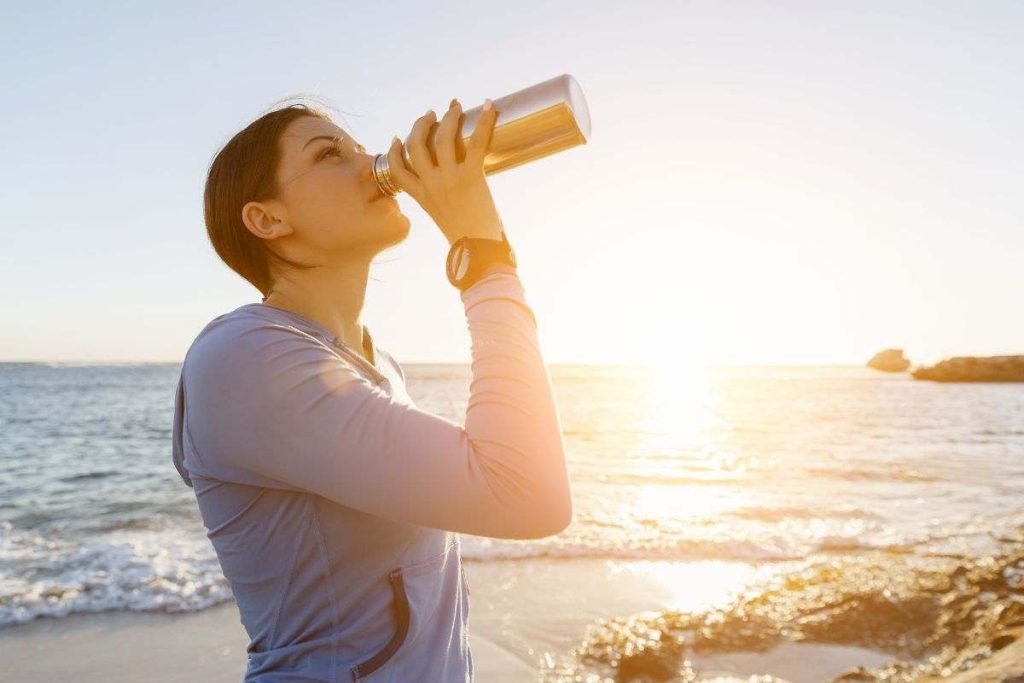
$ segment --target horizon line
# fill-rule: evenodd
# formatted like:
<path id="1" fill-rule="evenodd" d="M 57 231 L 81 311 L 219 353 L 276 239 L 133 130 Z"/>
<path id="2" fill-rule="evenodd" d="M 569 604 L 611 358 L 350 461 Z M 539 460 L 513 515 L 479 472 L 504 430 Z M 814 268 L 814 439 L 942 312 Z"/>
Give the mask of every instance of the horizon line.
<path id="1" fill-rule="evenodd" d="M 73 365 L 78 366 L 99 365 L 182 365 L 184 360 L 123 360 L 71 359 L 48 360 L 32 359 L 0 359 L 0 365 Z M 856 362 L 848 361 L 731 361 L 729 362 L 716 362 L 695 366 L 699 369 L 722 367 L 867 367 L 867 361 Z M 627 363 L 603 361 L 580 362 L 545 361 L 546 366 L 572 367 L 642 368 L 656 368 L 658 363 Z M 472 361 L 430 360 L 400 361 L 401 366 L 427 365 L 432 366 L 470 366 Z"/>

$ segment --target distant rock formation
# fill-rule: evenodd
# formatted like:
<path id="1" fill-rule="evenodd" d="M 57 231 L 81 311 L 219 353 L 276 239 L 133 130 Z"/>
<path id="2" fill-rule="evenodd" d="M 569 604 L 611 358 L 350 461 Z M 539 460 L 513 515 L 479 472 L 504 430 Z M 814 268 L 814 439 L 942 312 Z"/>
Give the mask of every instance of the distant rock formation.
<path id="1" fill-rule="evenodd" d="M 910 366 L 910 361 L 905 357 L 902 349 L 886 349 L 876 354 L 868 361 L 867 365 L 874 369 L 886 372 L 905 372 Z"/>
<path id="2" fill-rule="evenodd" d="M 955 357 L 944 360 L 932 366 L 915 369 L 911 376 L 917 379 L 945 382 L 1024 382 L 1024 356 L 1015 355 L 1013 356 L 976 357 Z"/>

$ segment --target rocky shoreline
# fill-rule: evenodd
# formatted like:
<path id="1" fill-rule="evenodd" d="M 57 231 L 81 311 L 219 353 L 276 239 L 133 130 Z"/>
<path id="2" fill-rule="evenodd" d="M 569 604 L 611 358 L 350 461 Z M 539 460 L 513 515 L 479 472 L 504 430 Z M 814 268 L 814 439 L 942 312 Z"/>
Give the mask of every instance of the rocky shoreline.
<path id="1" fill-rule="evenodd" d="M 1024 356 L 1018 355 L 1009 356 L 979 357 L 955 357 L 944 360 L 934 366 L 917 368 L 911 375 L 916 379 L 944 382 L 1024 382 Z"/>
<path id="2" fill-rule="evenodd" d="M 915 379 L 939 382 L 1024 382 L 1024 355 L 988 356 L 987 357 L 965 356 L 949 358 L 930 366 L 919 366 L 911 372 L 911 376 Z M 878 352 L 867 362 L 867 366 L 881 372 L 900 373 L 905 372 L 912 366 L 902 349 L 892 348 Z"/>
<path id="3" fill-rule="evenodd" d="M 619 683 L 638 680 L 692 683 L 703 679 L 690 660 L 710 653 L 765 652 L 787 642 L 861 647 L 893 656 L 888 665 L 873 669 L 858 667 L 829 679 L 830 683 L 919 683 L 935 681 L 1024 683 L 1024 535 L 1013 539 L 999 539 L 1007 550 L 996 556 L 973 558 L 881 552 L 867 555 L 839 556 L 816 561 L 724 609 L 703 614 L 664 612 L 607 620 L 591 630 L 573 653 L 578 665 L 567 680 L 592 680 L 585 676 L 597 673 Z M 766 671 L 757 681 L 783 681 Z"/>

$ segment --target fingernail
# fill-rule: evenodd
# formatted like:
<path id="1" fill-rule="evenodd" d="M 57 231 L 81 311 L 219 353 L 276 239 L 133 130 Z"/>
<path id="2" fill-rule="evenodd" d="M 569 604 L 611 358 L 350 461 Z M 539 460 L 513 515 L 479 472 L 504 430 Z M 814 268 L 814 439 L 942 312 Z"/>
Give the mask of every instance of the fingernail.
<path id="1" fill-rule="evenodd" d="M 392 141 L 392 145 L 399 142 L 399 138 L 396 136 L 394 136 Z"/>
<path id="2" fill-rule="evenodd" d="M 483 107 L 483 111 L 489 111 L 493 110 L 494 106 L 493 107 L 493 102 L 490 98 L 486 98 Z"/>
<path id="3" fill-rule="evenodd" d="M 458 101 L 457 98 L 453 98 L 450 103 L 450 108 L 455 106 L 456 105 Z"/>

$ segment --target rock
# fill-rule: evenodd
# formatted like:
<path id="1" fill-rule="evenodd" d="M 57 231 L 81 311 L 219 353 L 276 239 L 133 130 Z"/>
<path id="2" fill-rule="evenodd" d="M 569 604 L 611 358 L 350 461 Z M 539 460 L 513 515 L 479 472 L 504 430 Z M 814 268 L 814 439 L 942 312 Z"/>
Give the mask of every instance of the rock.
<path id="1" fill-rule="evenodd" d="M 879 680 L 870 670 L 863 666 L 859 666 L 851 669 L 832 679 L 831 683 L 873 683 Z"/>
<path id="2" fill-rule="evenodd" d="M 678 680 L 679 673 L 689 674 L 689 661 L 682 661 L 683 642 L 679 640 L 669 640 L 659 646 L 649 648 L 622 657 L 617 668 L 615 682 L 622 683 Z M 689 679 L 690 675 L 684 675 L 684 679 Z"/>
<path id="3" fill-rule="evenodd" d="M 1017 637 L 1009 634 L 1004 634 L 998 636 L 991 641 L 990 645 L 990 649 L 994 652 L 998 651 L 1015 642 Z"/>
<path id="4" fill-rule="evenodd" d="M 910 366 L 910 361 L 905 357 L 902 349 L 886 349 L 874 355 L 867 363 L 868 367 L 885 372 L 905 372 Z"/>
<path id="5" fill-rule="evenodd" d="M 1024 356 L 1015 355 L 1013 356 L 976 357 L 952 357 L 930 367 L 923 367 L 915 369 L 912 374 L 913 378 L 942 382 L 1024 382 Z"/>

